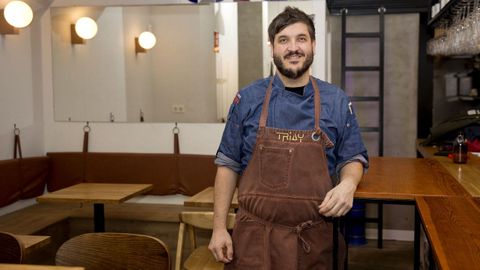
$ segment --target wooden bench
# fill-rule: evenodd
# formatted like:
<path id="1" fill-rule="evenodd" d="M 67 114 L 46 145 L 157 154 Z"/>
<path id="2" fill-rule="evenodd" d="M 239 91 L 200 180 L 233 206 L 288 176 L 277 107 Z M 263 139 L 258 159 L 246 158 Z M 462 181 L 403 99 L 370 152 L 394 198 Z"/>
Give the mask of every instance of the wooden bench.
<path id="1" fill-rule="evenodd" d="M 13 212 L 2 216 L 0 216 L 0 230 L 16 234 L 21 234 L 26 235 L 33 234 L 37 234 L 46 228 L 59 222 L 67 220 L 75 210 L 80 208 L 80 204 L 49 204 L 36 204 Z"/>
<path id="2" fill-rule="evenodd" d="M 33 205 L 2 216 L 0 216 L 0 231 L 5 231 L 10 233 L 27 235 L 32 234 L 37 234 L 48 227 L 71 218 L 83 218 L 90 219 L 94 217 L 90 207 L 86 205 L 76 204 L 55 204 L 43 203 Z M 197 207 L 186 207 L 182 205 L 154 204 L 156 203 L 125 203 L 116 205 L 105 205 L 105 220 L 132 220 L 152 222 L 160 222 L 179 223 L 179 213 L 183 211 L 200 211 L 205 209 Z"/>

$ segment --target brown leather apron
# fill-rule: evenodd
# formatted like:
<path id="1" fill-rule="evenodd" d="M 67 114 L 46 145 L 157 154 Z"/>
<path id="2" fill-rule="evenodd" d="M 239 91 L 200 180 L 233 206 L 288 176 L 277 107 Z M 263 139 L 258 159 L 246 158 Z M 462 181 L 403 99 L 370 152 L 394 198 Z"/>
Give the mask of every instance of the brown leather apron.
<path id="1" fill-rule="evenodd" d="M 321 107 L 319 90 L 315 80 L 311 78 L 314 89 L 315 119 L 315 130 L 291 130 L 266 127 L 273 80 L 271 80 L 264 99 L 255 146 L 252 157 L 239 183 L 239 208 L 233 233 L 234 258 L 232 262 L 226 265 L 226 269 L 270 270 L 321 269 L 333 269 L 333 224 L 331 219 L 318 214 L 318 206 L 332 187 L 332 183 L 328 170 L 325 147 L 334 147 L 332 143 L 319 127 Z M 344 240 L 340 239 L 338 249 L 339 269 L 343 269 L 345 250 Z"/>

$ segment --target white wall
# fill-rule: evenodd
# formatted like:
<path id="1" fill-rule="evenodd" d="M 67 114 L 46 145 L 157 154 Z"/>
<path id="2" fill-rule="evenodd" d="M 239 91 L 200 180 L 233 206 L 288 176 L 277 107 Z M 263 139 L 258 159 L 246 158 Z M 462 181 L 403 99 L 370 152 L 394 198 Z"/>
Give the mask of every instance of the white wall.
<path id="1" fill-rule="evenodd" d="M 176 6 L 172 5 L 153 8 L 150 19 L 154 30 L 158 34 L 157 45 L 148 52 L 153 59 L 152 72 L 154 92 L 156 114 L 154 120 L 160 122 L 217 122 L 216 102 L 215 59 L 213 48 L 213 34 L 215 22 L 213 5 L 190 5 Z M 173 105 L 183 106 L 185 112 L 181 113 L 173 112 Z"/>
<path id="2" fill-rule="evenodd" d="M 41 60 L 40 45 L 37 41 L 40 34 L 40 18 L 35 16 L 32 23 L 29 27 L 20 30 L 19 35 L 0 35 L 0 160 L 13 158 L 13 129 L 15 122 L 21 131 L 21 139 L 23 154 L 26 157 L 30 156 L 43 155 L 44 151 L 43 144 L 43 119 L 41 83 L 41 77 L 39 71 Z"/>
<path id="3" fill-rule="evenodd" d="M 135 44 L 134 40 L 144 31 L 148 30 L 148 26 L 150 22 L 149 16 L 145 16 L 151 7 L 141 6 L 136 7 L 129 7 L 129 9 L 124 9 L 124 40 L 125 48 L 124 52 L 126 84 L 127 104 L 127 122 L 140 122 L 140 109 L 143 112 L 145 121 L 152 121 L 155 113 L 153 79 L 151 66 L 153 58 L 150 52 L 144 53 L 135 53 Z"/>
<path id="4" fill-rule="evenodd" d="M 133 152 L 154 153 L 173 153 L 173 137 L 172 133 L 173 123 L 90 123 L 91 130 L 89 151 Z M 46 11 L 42 17 L 42 54 L 44 58 L 42 64 L 43 89 L 45 124 L 45 151 L 81 151 L 83 135 L 82 127 L 85 123 L 77 123 L 55 122 L 53 118 L 53 103 L 51 47 L 50 34 L 51 27 L 50 12 Z M 180 124 L 180 150 L 185 153 L 206 154 L 215 154 L 224 128 L 223 124 Z M 112 4 L 144 4 L 144 1 L 94 1 L 93 5 Z M 52 6 L 83 4 L 83 1 L 54 1 Z M 158 4 L 163 1 L 154 1 Z"/>
<path id="5" fill-rule="evenodd" d="M 56 75 L 53 84 L 56 91 L 55 100 L 55 119 L 61 121 L 78 121 L 84 119 L 94 119 L 104 121 L 110 121 L 110 112 L 114 115 L 116 121 L 126 121 L 126 97 L 124 68 L 125 62 L 123 56 L 124 49 L 123 28 L 123 16 L 122 9 L 118 7 L 113 7 L 108 9 L 98 8 L 87 12 L 59 9 L 53 10 L 55 24 L 56 28 L 52 29 L 52 44 L 55 55 L 53 65 L 53 71 Z M 96 20 L 99 27 L 96 36 L 82 44 L 72 45 L 70 41 L 70 25 L 74 24 L 76 20 L 85 15 L 89 16 Z M 117 79 L 111 81 L 112 77 Z"/>
<path id="6" fill-rule="evenodd" d="M 90 140 L 90 151 L 134 152 L 159 153 L 169 153 L 173 151 L 173 136 L 171 131 L 174 125 L 170 123 L 144 123 L 140 124 L 126 123 L 91 123 L 92 130 Z M 53 121 L 53 109 L 52 102 L 53 98 L 51 66 L 50 17 L 47 11 L 42 18 L 42 43 L 44 59 L 42 70 L 43 78 L 45 121 L 45 151 L 77 151 L 81 149 L 82 143 L 82 129 L 83 123 L 62 123 Z M 224 126 L 223 124 L 178 124 L 181 129 L 180 142 L 181 151 L 185 153 L 214 154 L 220 141 Z M 144 1 L 97 1 L 87 3 L 98 5 L 107 3 L 113 5 L 118 3 L 125 4 L 142 4 Z M 63 1 L 53 1 L 53 6 L 85 3 L 80 1 Z M 314 61 L 325 62 L 321 57 L 316 57 Z M 323 15 L 318 15 L 318 22 L 326 23 L 320 19 Z M 317 48 L 317 54 L 324 49 L 325 48 Z M 317 36 L 317 41 L 325 38 Z"/>
<path id="7" fill-rule="evenodd" d="M 219 31 L 219 52 L 215 54 L 216 60 L 217 106 L 217 119 L 226 119 L 227 117 L 230 105 L 238 90 L 239 72 L 238 68 L 239 64 L 238 57 L 238 26 L 237 28 L 238 12 L 237 3 L 223 3 L 219 4 L 215 4 L 216 14 L 216 30 Z"/>

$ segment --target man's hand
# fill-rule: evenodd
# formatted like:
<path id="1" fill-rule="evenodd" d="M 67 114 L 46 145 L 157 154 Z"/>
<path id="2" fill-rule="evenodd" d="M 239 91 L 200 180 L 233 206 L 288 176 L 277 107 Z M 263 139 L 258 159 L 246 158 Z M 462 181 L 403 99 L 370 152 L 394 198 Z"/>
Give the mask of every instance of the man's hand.
<path id="1" fill-rule="evenodd" d="M 353 199 L 356 189 L 362 178 L 363 174 L 363 166 L 359 161 L 354 161 L 345 165 L 340 171 L 340 183 L 335 187 L 328 192 L 327 193 L 323 201 L 319 206 L 319 213 L 327 217 L 339 217 L 345 215 L 352 207 L 353 203 Z"/>
<path id="2" fill-rule="evenodd" d="M 222 166 L 218 166 L 215 182 L 214 201 L 214 210 L 213 231 L 209 246 L 208 248 L 213 254 L 217 261 L 225 263 L 229 263 L 233 257 L 233 249 L 231 237 L 227 230 L 227 225 L 226 225 L 228 213 L 237 182 L 238 174 L 229 168 Z"/>
<path id="3" fill-rule="evenodd" d="M 342 181 L 335 187 L 327 193 L 324 200 L 319 206 L 319 213 L 327 217 L 339 217 L 345 215 L 352 207 L 353 203 L 353 199 L 354 193 L 356 189 L 356 185 L 348 181 Z"/>
<path id="4" fill-rule="evenodd" d="M 227 263 L 231 262 L 233 257 L 233 251 L 232 240 L 230 235 L 227 230 L 218 229 L 213 231 L 209 246 L 208 247 L 213 254 L 216 260 L 220 262 Z"/>

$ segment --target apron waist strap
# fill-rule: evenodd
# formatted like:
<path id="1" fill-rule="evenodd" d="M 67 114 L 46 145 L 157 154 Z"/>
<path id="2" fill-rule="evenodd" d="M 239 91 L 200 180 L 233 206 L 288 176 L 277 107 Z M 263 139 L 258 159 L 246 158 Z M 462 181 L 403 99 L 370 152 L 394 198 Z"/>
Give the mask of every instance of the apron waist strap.
<path id="1" fill-rule="evenodd" d="M 243 209 L 240 210 L 240 215 L 243 215 L 253 220 L 254 221 L 263 225 L 266 227 L 267 239 L 269 239 L 269 235 L 272 228 L 290 231 L 291 232 L 297 234 L 298 239 L 302 242 L 302 247 L 306 253 L 310 253 L 311 247 L 310 243 L 303 238 L 302 233 L 303 231 L 318 225 L 327 221 L 327 218 L 323 217 L 322 220 L 313 221 L 309 220 L 302 222 L 295 226 L 290 226 L 277 223 L 268 221 L 261 218 Z"/>

